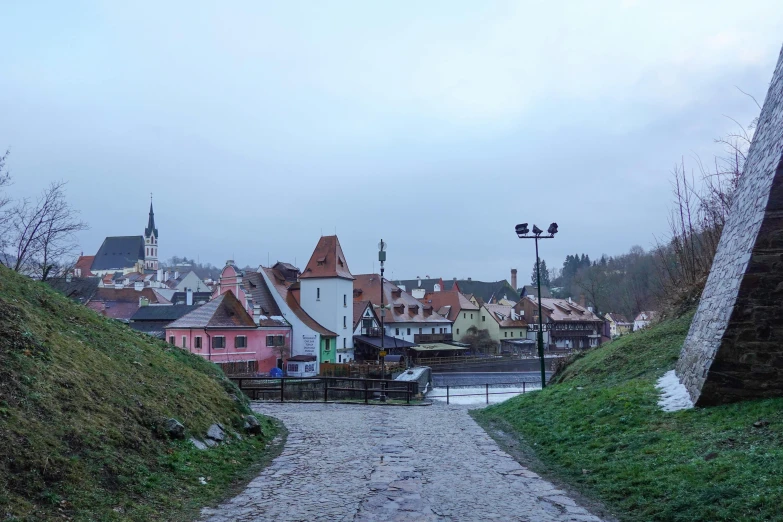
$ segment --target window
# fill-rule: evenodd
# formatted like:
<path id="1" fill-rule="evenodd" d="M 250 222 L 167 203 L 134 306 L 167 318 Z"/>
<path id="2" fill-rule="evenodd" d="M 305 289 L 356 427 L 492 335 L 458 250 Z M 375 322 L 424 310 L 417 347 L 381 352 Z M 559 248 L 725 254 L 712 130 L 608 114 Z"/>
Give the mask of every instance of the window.
<path id="1" fill-rule="evenodd" d="M 434 327 L 430 330 L 432 330 L 431 333 L 434 334 L 435 334 L 435 329 Z"/>
<path id="2" fill-rule="evenodd" d="M 422 330 L 424 329 L 420 328 L 419 329 L 419 334 L 422 334 Z"/>
<path id="3" fill-rule="evenodd" d="M 340 362 L 341 364 L 342 360 L 342 356 L 340 353 L 338 356 L 338 362 Z"/>
<path id="4" fill-rule="evenodd" d="M 169 339 L 169 344 L 174 345 L 175 345 L 175 338 L 174 336 L 170 336 Z"/>
<path id="5" fill-rule="evenodd" d="M 324 339 L 324 351 L 326 352 L 330 351 L 331 346 L 330 345 L 330 339 Z"/>
<path id="6" fill-rule="evenodd" d="M 473 319 L 473 313 L 471 313 L 471 319 Z"/>
<path id="7" fill-rule="evenodd" d="M 407 335 L 411 335 L 411 330 L 409 327 L 407 330 Z"/>
<path id="8" fill-rule="evenodd" d="M 482 314 L 482 321 L 486 321 L 486 316 L 483 316 Z"/>
<path id="9" fill-rule="evenodd" d="M 225 348 L 225 337 L 223 336 L 214 336 L 212 344 L 213 348 L 217 349 L 221 349 Z"/>
<path id="10" fill-rule="evenodd" d="M 320 288 L 315 289 L 317 290 L 317 300 L 320 300 Z"/>
<path id="11" fill-rule="evenodd" d="M 347 307 L 347 294 L 344 294 L 344 307 Z"/>
<path id="12" fill-rule="evenodd" d="M 347 316 L 344 316 L 343 321 L 343 327 L 344 329 L 347 328 Z"/>
<path id="13" fill-rule="evenodd" d="M 186 336 L 182 336 L 182 348 L 187 348 L 187 338 Z"/>
<path id="14" fill-rule="evenodd" d="M 511 335 L 509 336 L 513 338 L 514 334 L 514 332 L 512 331 L 510 333 Z"/>
<path id="15" fill-rule="evenodd" d="M 468 314 L 464 313 L 463 314 L 463 319 L 466 319 L 466 315 Z"/>
<path id="16" fill-rule="evenodd" d="M 194 348 L 199 349 L 203 348 L 202 347 L 202 337 L 200 336 L 196 336 L 194 339 Z"/>
<path id="17" fill-rule="evenodd" d="M 504 337 L 508 337 L 508 332 L 504 332 Z"/>
<path id="18" fill-rule="evenodd" d="M 459 335 L 459 329 L 456 329 L 456 334 Z"/>
<path id="19" fill-rule="evenodd" d="M 246 348 L 247 346 L 247 337 L 245 336 L 236 336 L 235 339 L 235 348 Z"/>
<path id="20" fill-rule="evenodd" d="M 395 331 L 395 335 L 399 335 L 400 332 L 398 327 L 397 329 L 396 327 Z"/>
<path id="21" fill-rule="evenodd" d="M 347 348 L 347 340 L 344 336 L 343 339 L 343 348 Z"/>
<path id="22" fill-rule="evenodd" d="M 266 344 L 268 347 L 273 346 L 284 346 L 285 342 L 285 336 L 281 335 L 266 335 Z"/>

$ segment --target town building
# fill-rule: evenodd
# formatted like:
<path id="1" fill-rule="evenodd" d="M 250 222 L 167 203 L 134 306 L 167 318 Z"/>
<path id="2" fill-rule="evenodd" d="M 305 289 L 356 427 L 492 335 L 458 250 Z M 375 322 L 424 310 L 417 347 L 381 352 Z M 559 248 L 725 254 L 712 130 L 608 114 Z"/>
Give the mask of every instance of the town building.
<path id="1" fill-rule="evenodd" d="M 135 330 L 163 340 L 166 339 L 165 330 L 168 325 L 198 308 L 199 305 L 155 305 L 143 306 L 138 309 L 130 319 L 129 327 Z"/>
<path id="2" fill-rule="evenodd" d="M 609 337 L 614 338 L 629 333 L 633 330 L 633 323 L 627 320 L 627 319 L 623 314 L 611 312 L 604 315 L 605 319 L 609 327 Z"/>
<path id="3" fill-rule="evenodd" d="M 320 362 L 335 362 L 335 356 L 338 334 L 326 328 L 306 312 L 300 303 L 300 285 L 298 281 L 298 270 L 290 265 L 279 262 L 270 268 L 260 267 L 258 271 L 266 285 L 271 290 L 270 295 L 280 313 L 291 326 L 293 333 L 291 347 L 291 356 L 316 356 L 316 371 L 320 371 Z"/>
<path id="4" fill-rule="evenodd" d="M 380 309 L 367 300 L 354 301 L 354 356 L 357 361 L 379 361 L 381 351 L 396 355 L 404 355 L 406 349 L 413 347 L 414 343 L 387 335 L 381 336 L 381 322 L 378 314 Z"/>
<path id="5" fill-rule="evenodd" d="M 147 226 L 144 231 L 144 235 L 132 236 L 114 236 L 106 237 L 98 251 L 94 256 L 81 256 L 73 272 L 77 277 L 84 277 L 89 275 L 102 276 L 116 273 L 127 274 L 134 272 L 142 273 L 158 269 L 158 230 L 155 225 L 152 201 L 150 207 Z M 92 257 L 92 261 L 87 271 L 86 262 Z"/>
<path id="6" fill-rule="evenodd" d="M 424 279 L 418 277 L 414 280 L 396 280 L 392 282 L 398 286 L 398 287 L 407 292 L 417 299 L 422 299 L 426 294 L 444 291 L 444 283 L 442 278 L 431 278 L 426 275 Z"/>
<path id="7" fill-rule="evenodd" d="M 571 299 L 541 298 L 544 328 L 544 342 L 548 348 L 571 349 L 582 349 L 594 347 L 600 345 L 603 329 L 603 320 L 590 309 L 579 305 Z M 514 307 L 515 311 L 522 316 L 528 324 L 528 337 L 535 340 L 538 324 L 538 299 L 528 295 Z"/>
<path id="8" fill-rule="evenodd" d="M 457 290 L 449 290 L 427 293 L 420 301 L 426 305 L 431 305 L 438 314 L 452 321 L 452 336 L 453 340 L 458 341 L 465 335 L 468 329 L 473 326 L 480 329 L 480 307 Z"/>
<path id="9" fill-rule="evenodd" d="M 86 302 L 86 306 L 104 316 L 125 322 L 129 322 L 131 318 L 140 307 L 161 304 L 170 304 L 170 302 L 158 294 L 151 288 L 136 289 L 132 288 L 97 288 Z"/>
<path id="10" fill-rule="evenodd" d="M 221 365 L 227 373 L 267 373 L 276 367 L 282 368 L 285 358 L 290 351 L 292 329 L 285 320 L 268 320 L 258 325 L 232 291 L 225 291 L 206 304 L 202 305 L 173 322 L 166 327 L 166 337 L 169 343 Z"/>
<path id="11" fill-rule="evenodd" d="M 516 289 L 506 280 L 501 280 L 494 282 L 489 282 L 475 281 L 471 278 L 463 279 L 455 279 L 450 282 L 445 283 L 447 289 L 457 290 L 466 295 L 472 296 L 479 305 L 486 303 L 495 304 L 504 299 L 515 303 L 519 301 L 520 297 Z"/>
<path id="12" fill-rule="evenodd" d="M 350 271 L 337 235 L 320 237 L 309 261 L 299 277 L 299 304 L 320 325 L 337 334 L 334 349 L 322 354 L 321 362 L 336 362 L 336 349 L 341 349 L 349 353 L 353 350 L 353 284 L 354 278 Z"/>
<path id="13" fill-rule="evenodd" d="M 383 300 L 386 313 L 384 319 L 385 335 L 400 340 L 415 344 L 441 342 L 449 342 L 453 340 L 452 327 L 452 321 L 438 314 L 432 305 L 423 303 L 385 278 L 381 286 L 381 277 L 377 274 L 364 274 L 354 276 L 353 295 L 355 301 L 369 301 L 376 307 L 381 306 L 381 292 L 383 292 Z"/>
<path id="14" fill-rule="evenodd" d="M 486 329 L 493 340 L 497 342 L 499 348 L 502 341 L 526 340 L 527 336 L 527 323 L 524 319 L 523 315 L 516 311 L 512 306 L 496 304 L 483 304 L 480 311 L 481 319 L 479 329 Z"/>
<path id="15" fill-rule="evenodd" d="M 658 312 L 654 311 L 643 311 L 638 314 L 634 320 L 633 327 L 633 331 L 641 330 L 647 327 L 653 321 L 657 318 Z"/>

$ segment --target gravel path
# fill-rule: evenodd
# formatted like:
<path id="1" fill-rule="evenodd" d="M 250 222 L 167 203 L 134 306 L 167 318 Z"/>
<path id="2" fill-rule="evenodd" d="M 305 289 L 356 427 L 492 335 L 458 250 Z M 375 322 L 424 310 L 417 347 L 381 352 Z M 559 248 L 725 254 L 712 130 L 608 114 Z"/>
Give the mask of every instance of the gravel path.
<path id="1" fill-rule="evenodd" d="M 501 449 L 469 416 L 466 408 L 439 404 L 427 407 L 373 407 L 332 404 L 261 404 L 254 405 L 255 411 L 281 419 L 290 431 L 284 450 L 241 494 L 215 509 L 204 509 L 201 519 L 212 522 L 251 521 L 474 521 L 485 520 L 518 521 L 600 521 L 551 484 L 520 465 Z"/>

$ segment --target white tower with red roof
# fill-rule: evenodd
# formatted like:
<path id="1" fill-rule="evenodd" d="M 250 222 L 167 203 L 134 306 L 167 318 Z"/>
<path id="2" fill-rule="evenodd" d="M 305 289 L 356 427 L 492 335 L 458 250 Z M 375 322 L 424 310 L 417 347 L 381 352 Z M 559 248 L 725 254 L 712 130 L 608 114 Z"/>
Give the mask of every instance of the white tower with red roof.
<path id="1" fill-rule="evenodd" d="M 320 362 L 344 363 L 353 352 L 353 277 L 349 269 L 337 236 L 321 236 L 309 261 L 300 277 L 300 303 L 302 308 L 314 319 L 324 327 L 338 334 L 333 347 L 331 340 L 326 339 L 325 346 L 321 346 Z"/>

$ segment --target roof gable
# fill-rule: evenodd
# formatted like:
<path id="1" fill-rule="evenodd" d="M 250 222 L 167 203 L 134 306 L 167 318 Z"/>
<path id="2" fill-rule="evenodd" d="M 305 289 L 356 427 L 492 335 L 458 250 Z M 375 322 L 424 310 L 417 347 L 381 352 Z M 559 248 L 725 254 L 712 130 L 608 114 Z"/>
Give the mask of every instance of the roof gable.
<path id="1" fill-rule="evenodd" d="M 140 236 L 126 236 L 106 237 L 99 250 L 95 256 L 91 265 L 91 270 L 108 270 L 130 268 L 137 264 L 141 260 L 145 260 L 144 237 Z"/>
<path id="2" fill-rule="evenodd" d="M 349 269 L 337 236 L 322 236 L 319 241 L 300 279 L 311 278 L 328 278 L 335 277 L 353 280 L 354 278 Z"/>
<path id="3" fill-rule="evenodd" d="M 225 292 L 208 303 L 201 306 L 170 324 L 167 328 L 231 328 L 240 327 L 255 328 L 256 324 L 232 292 Z"/>

